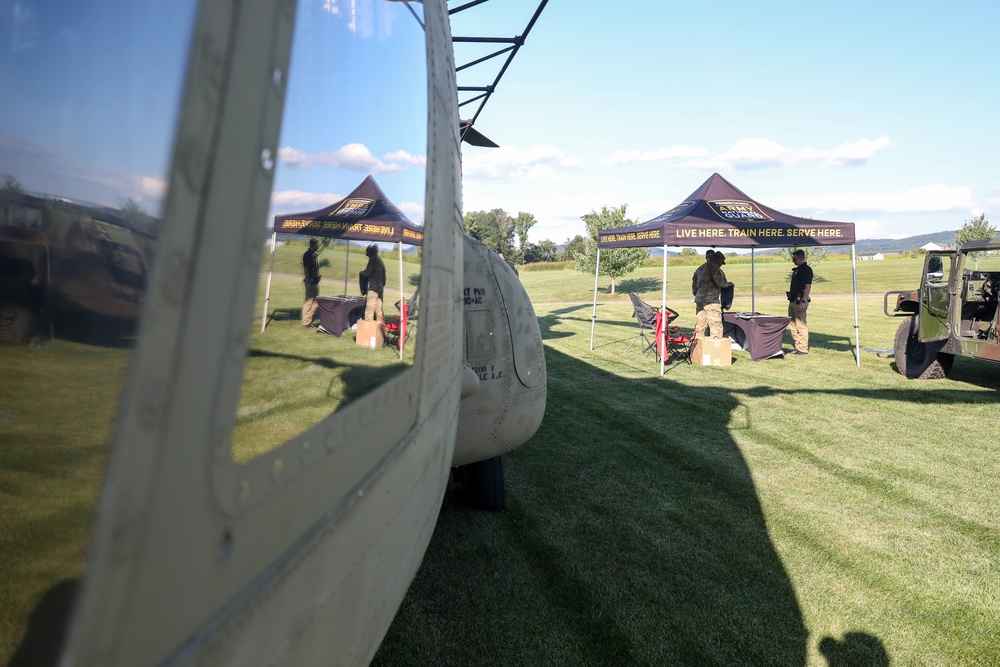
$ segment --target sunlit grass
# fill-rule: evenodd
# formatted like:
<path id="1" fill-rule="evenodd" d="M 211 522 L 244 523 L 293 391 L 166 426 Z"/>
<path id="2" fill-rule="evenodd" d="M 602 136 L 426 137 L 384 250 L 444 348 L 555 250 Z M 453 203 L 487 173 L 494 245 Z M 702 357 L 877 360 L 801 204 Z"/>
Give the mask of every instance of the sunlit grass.
<path id="1" fill-rule="evenodd" d="M 595 280 L 593 275 L 567 268 L 561 271 L 524 271 L 520 277 L 534 303 L 567 303 L 593 300 Z M 792 263 L 759 262 L 753 266 L 748 263 L 727 264 L 724 269 L 728 279 L 736 284 L 736 297 L 750 297 L 751 291 L 759 297 L 783 297 L 788 286 Z M 890 290 L 914 289 L 918 286 L 922 259 L 901 259 L 899 260 L 857 262 L 858 292 L 864 294 L 883 293 Z M 610 293 L 611 279 L 602 274 L 598 279 L 598 301 L 611 300 L 628 301 L 627 292 L 636 292 L 646 301 L 658 303 L 661 298 L 663 269 L 661 265 L 641 267 L 616 282 L 616 293 L 613 298 Z M 815 277 L 813 293 L 819 295 L 849 294 L 853 292 L 852 262 L 827 260 L 814 265 Z M 693 303 L 690 287 L 692 275 L 697 265 L 677 266 L 668 262 L 667 279 L 667 303 Z"/>
<path id="2" fill-rule="evenodd" d="M 622 353 L 637 330 L 628 305 L 601 305 L 593 350 L 589 350 L 590 304 L 536 306 L 546 341 L 549 387 L 546 418 L 534 439 L 506 457 L 509 510 L 493 515 L 450 505 L 443 513 L 421 570 L 374 663 L 378 665 L 443 664 L 835 665 L 838 656 L 853 655 L 856 665 L 990 665 L 1000 663 L 1000 537 L 1000 516 L 995 489 L 1000 487 L 1000 423 L 995 417 L 1000 365 L 958 359 L 951 380 L 914 383 L 897 374 L 888 355 L 862 352 L 860 368 L 854 360 L 852 298 L 817 299 L 810 313 L 813 352 L 808 356 L 753 362 L 741 351 L 730 369 L 673 364 L 661 379 L 658 364 L 636 352 Z M 861 297 L 862 350 L 890 348 L 897 321 L 883 316 L 881 297 Z"/>
<path id="3" fill-rule="evenodd" d="M 536 438 L 506 458 L 510 507 L 504 514 L 479 514 L 452 505 L 443 513 L 426 561 L 378 660 L 378 664 L 826 664 L 818 646 L 862 632 L 862 647 L 882 646 L 894 664 L 990 665 L 1000 663 L 996 639 L 1000 632 L 1000 563 L 996 402 L 1000 365 L 958 359 L 950 381 L 911 382 L 896 374 L 891 357 L 864 351 L 890 348 L 898 321 L 883 316 L 881 296 L 860 298 L 861 367 L 855 366 L 852 298 L 818 298 L 809 310 L 813 350 L 810 356 L 754 363 L 741 351 L 730 369 L 671 364 L 661 379 L 657 363 L 626 347 L 638 329 L 625 298 L 610 300 L 603 276 L 593 350 L 589 350 L 593 276 L 571 271 L 521 273 L 543 327 L 549 373 L 548 413 Z M 5 663 L 23 635 L 25 618 L 50 586 L 80 573 L 128 360 L 128 350 L 56 341 L 41 347 L 0 349 L 0 458 L 0 664 Z M 241 462 L 286 439 L 405 367 L 390 350 L 357 350 L 351 333 L 334 339 L 297 327 L 303 287 L 295 269 L 273 279 L 266 333 L 255 319 L 233 454 Z M 861 294 L 914 287 L 921 268 L 917 260 L 858 263 Z M 783 313 L 788 266 L 757 266 L 758 312 Z M 670 305 L 681 312 L 682 328 L 695 322 L 689 288 L 691 267 L 669 268 Z M 818 268 L 818 295 L 850 294 L 850 262 L 823 262 Z M 662 270 L 653 266 L 626 278 L 648 301 L 658 302 Z M 726 272 L 739 286 L 749 285 L 749 265 L 731 265 Z M 404 264 L 406 294 L 412 292 L 419 265 Z M 749 310 L 749 290 L 739 291 L 735 310 Z M 323 280 L 323 294 L 339 294 L 343 288 Z M 394 313 L 395 294 L 386 293 L 386 313 Z M 254 316 L 263 311 L 263 279 Z"/>

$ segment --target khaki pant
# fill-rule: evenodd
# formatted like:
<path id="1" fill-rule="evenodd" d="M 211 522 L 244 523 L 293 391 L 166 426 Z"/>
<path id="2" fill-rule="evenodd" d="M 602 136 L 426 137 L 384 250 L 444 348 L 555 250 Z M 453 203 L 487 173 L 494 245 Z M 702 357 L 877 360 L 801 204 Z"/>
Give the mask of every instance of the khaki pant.
<path id="1" fill-rule="evenodd" d="M 697 309 L 696 327 L 694 333 L 694 338 L 699 338 L 703 337 L 707 327 L 710 332 L 711 338 L 721 338 L 723 335 L 723 322 L 721 306 L 719 303 L 696 303 Z"/>
<path id="2" fill-rule="evenodd" d="M 384 322 L 383 307 L 382 301 L 378 296 L 376 292 L 369 290 L 367 294 L 365 313 L 364 320 L 370 320 L 375 319 L 380 322 Z"/>
<path id="3" fill-rule="evenodd" d="M 305 285 L 305 301 L 301 313 L 301 326 L 307 326 L 311 325 L 317 309 L 318 305 L 316 298 L 319 294 L 318 285 Z"/>
<path id="4" fill-rule="evenodd" d="M 809 348 L 808 338 L 807 317 L 808 303 L 805 303 L 803 309 L 799 309 L 800 305 L 790 301 L 788 309 L 788 315 L 791 320 L 788 327 L 793 339 L 795 349 L 801 352 L 808 352 Z"/>

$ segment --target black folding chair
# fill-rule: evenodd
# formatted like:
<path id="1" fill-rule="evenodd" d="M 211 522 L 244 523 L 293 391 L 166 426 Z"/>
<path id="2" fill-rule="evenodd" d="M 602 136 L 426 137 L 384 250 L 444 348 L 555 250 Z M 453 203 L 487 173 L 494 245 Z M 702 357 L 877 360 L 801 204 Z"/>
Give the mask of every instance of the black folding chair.
<path id="1" fill-rule="evenodd" d="M 656 349 L 655 340 L 652 343 L 646 336 L 647 329 L 650 333 L 655 333 L 656 324 L 655 318 L 660 309 L 654 307 L 640 299 L 636 293 L 629 293 L 629 297 L 633 305 L 634 310 L 633 315 L 636 319 L 639 325 L 639 333 L 626 349 L 626 353 L 632 348 L 637 341 L 642 340 L 642 350 L 645 355 L 652 351 L 658 360 L 660 358 Z"/>

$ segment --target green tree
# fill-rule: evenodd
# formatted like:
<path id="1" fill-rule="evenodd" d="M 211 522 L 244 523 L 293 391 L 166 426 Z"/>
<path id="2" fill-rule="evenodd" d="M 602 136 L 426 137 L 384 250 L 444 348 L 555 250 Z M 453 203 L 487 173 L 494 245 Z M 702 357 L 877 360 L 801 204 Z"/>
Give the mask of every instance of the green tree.
<path id="1" fill-rule="evenodd" d="M 558 254 L 558 249 L 556 244 L 552 240 L 546 239 L 537 244 L 541 255 L 541 261 L 548 262 L 556 261 Z"/>
<path id="2" fill-rule="evenodd" d="M 514 222 L 516 232 L 518 239 L 518 246 L 523 251 L 527 248 L 529 243 L 528 238 L 528 230 L 538 222 L 532 214 L 523 212 L 519 212 Z"/>
<path id="3" fill-rule="evenodd" d="M 584 251 L 586 240 L 582 235 L 577 235 L 571 239 L 567 239 L 564 244 L 563 257 L 564 260 L 574 260 L 577 254 L 578 253 Z"/>
<path id="4" fill-rule="evenodd" d="M 483 243 L 488 247 L 498 253 L 504 253 L 508 259 L 514 259 L 515 249 L 513 240 L 516 228 L 514 219 L 502 209 L 494 209 L 490 211 L 477 211 L 468 213 L 464 216 L 463 221 L 466 233 Z"/>
<path id="5" fill-rule="evenodd" d="M 698 252 L 693 248 L 689 247 L 685 247 L 680 251 L 679 255 L 685 257 L 693 256 L 697 256 Z"/>
<path id="6" fill-rule="evenodd" d="M 123 218 L 132 224 L 133 229 L 145 233 L 152 235 L 156 235 L 157 231 L 158 221 L 147 213 L 138 201 L 129 198 L 120 206 L 120 211 Z"/>
<path id="7" fill-rule="evenodd" d="M 3 180 L 3 184 L 0 188 L 0 194 L 7 196 L 23 194 L 23 188 L 17 178 L 8 173 L 2 175 Z"/>
<path id="8" fill-rule="evenodd" d="M 536 244 L 528 244 L 527 248 L 523 249 L 523 259 L 524 263 L 541 262 L 551 262 L 556 260 L 558 253 L 556 244 L 550 240 L 544 240 Z"/>
<path id="9" fill-rule="evenodd" d="M 587 229 L 588 236 L 585 238 L 584 249 L 575 255 L 578 270 L 589 273 L 596 271 L 597 251 L 597 238 L 599 230 L 628 226 L 638 223 L 625 218 L 627 203 L 613 209 L 603 205 L 600 212 L 592 211 L 582 217 Z M 627 275 L 637 268 L 648 255 L 648 248 L 617 248 L 615 249 L 604 249 L 601 253 L 601 268 L 611 279 L 611 294 L 616 295 L 616 280 Z"/>
<path id="10" fill-rule="evenodd" d="M 955 237 L 956 245 L 960 247 L 970 240 L 991 239 L 996 235 L 997 231 L 986 219 L 984 213 L 981 214 L 969 220 L 965 221 L 961 229 L 956 232 Z"/>
<path id="11" fill-rule="evenodd" d="M 825 259 L 827 255 L 827 249 L 822 246 L 809 246 L 807 247 L 794 246 L 790 247 L 781 248 L 780 255 L 785 261 L 791 262 L 793 253 L 797 250 L 802 249 L 805 253 L 806 261 L 813 265 L 817 264 Z"/>

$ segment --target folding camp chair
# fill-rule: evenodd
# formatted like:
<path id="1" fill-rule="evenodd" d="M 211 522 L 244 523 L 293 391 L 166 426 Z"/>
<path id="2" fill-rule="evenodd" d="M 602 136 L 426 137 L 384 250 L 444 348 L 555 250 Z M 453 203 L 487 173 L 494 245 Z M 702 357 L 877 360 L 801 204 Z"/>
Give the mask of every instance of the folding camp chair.
<path id="1" fill-rule="evenodd" d="M 398 301 L 394 304 L 399 311 L 400 315 L 385 318 L 384 325 L 385 340 L 387 344 L 400 349 L 400 337 L 402 333 L 404 314 L 406 323 L 406 332 L 404 342 L 409 339 L 416 324 L 418 304 L 419 286 L 405 303 Z"/>
<path id="2" fill-rule="evenodd" d="M 693 342 L 693 332 L 682 332 L 679 327 L 672 325 L 673 321 L 677 319 L 680 314 L 669 308 L 665 308 L 666 319 L 665 328 L 665 342 L 667 350 L 666 359 L 674 358 L 680 361 L 685 360 L 690 363 L 690 347 Z"/>
<path id="3" fill-rule="evenodd" d="M 655 341 L 651 342 L 646 336 L 646 330 L 653 334 L 656 329 L 656 315 L 660 310 L 654 307 L 640 299 L 636 293 L 629 293 L 629 297 L 633 305 L 634 310 L 633 315 L 636 319 L 639 325 L 639 332 L 627 348 L 626 353 L 630 350 L 637 341 L 642 340 L 642 350 L 644 354 L 648 354 L 651 350 L 659 358 L 656 348 Z"/>

